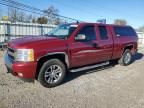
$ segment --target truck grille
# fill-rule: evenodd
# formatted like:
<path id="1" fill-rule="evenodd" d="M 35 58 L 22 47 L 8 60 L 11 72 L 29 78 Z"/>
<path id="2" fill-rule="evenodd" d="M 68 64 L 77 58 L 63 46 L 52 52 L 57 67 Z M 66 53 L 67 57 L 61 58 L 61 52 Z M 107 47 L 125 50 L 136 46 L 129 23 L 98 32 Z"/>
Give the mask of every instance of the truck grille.
<path id="1" fill-rule="evenodd" d="M 14 56 L 15 50 L 11 48 L 8 47 L 7 52 L 9 57 L 13 60 L 15 59 Z"/>

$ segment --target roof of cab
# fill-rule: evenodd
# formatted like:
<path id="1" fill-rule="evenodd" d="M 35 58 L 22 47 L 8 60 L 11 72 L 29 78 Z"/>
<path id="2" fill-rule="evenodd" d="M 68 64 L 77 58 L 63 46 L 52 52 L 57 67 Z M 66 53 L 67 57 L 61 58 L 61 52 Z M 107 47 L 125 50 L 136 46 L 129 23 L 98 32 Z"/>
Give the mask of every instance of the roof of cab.
<path id="1" fill-rule="evenodd" d="M 93 23 L 83 22 L 79 22 L 77 23 L 72 23 L 70 24 L 75 24 L 82 25 L 80 24 L 84 25 L 91 24 L 102 25 L 109 26 L 113 26 L 126 27 L 132 27 L 128 25 L 121 25 L 111 24 L 107 24 L 97 23 Z"/>

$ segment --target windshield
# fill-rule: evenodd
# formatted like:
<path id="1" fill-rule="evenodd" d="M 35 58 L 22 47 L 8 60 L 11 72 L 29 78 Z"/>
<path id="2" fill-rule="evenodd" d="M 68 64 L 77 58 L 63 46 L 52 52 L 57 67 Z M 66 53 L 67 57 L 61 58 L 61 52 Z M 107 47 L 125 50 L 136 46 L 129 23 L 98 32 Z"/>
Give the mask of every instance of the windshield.
<path id="1" fill-rule="evenodd" d="M 78 25 L 75 24 L 75 25 L 70 24 L 72 25 L 68 24 L 70 25 L 66 24 L 63 24 L 65 25 L 61 25 L 57 27 L 48 33 L 47 35 L 53 37 L 61 38 L 66 39 L 71 35 Z"/>

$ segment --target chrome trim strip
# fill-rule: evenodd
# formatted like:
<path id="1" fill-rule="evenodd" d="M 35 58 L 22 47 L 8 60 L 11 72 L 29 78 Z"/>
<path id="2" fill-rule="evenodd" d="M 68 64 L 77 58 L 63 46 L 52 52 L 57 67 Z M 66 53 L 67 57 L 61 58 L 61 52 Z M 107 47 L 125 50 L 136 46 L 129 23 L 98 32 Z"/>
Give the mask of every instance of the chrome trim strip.
<path id="1" fill-rule="evenodd" d="M 98 52 L 102 50 L 82 50 L 77 53 L 86 53 L 91 52 L 89 53 L 94 52 Z"/>
<path id="2" fill-rule="evenodd" d="M 102 63 L 96 65 L 88 66 L 76 69 L 73 69 L 69 71 L 71 72 L 77 72 L 90 69 L 102 66 L 108 65 L 109 63 L 109 61 Z"/>

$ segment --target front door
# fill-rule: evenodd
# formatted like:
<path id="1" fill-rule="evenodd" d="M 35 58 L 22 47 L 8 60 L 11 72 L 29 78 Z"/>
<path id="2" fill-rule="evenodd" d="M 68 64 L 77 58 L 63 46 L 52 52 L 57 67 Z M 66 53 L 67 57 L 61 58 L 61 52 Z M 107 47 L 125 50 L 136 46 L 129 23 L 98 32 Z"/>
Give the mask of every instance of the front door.
<path id="1" fill-rule="evenodd" d="M 92 57 L 93 57 L 97 56 L 95 55 L 97 48 L 96 49 L 96 44 L 95 44 L 97 39 L 96 38 L 95 26 L 94 24 L 92 25 L 86 25 L 81 28 L 75 36 L 75 38 L 73 42 L 73 44 L 72 42 L 69 46 L 71 55 L 71 61 L 72 67 L 74 67 L 86 65 L 93 63 Z M 77 35 L 78 36 L 81 35 L 85 36 L 85 39 L 83 40 L 76 40 Z"/>

